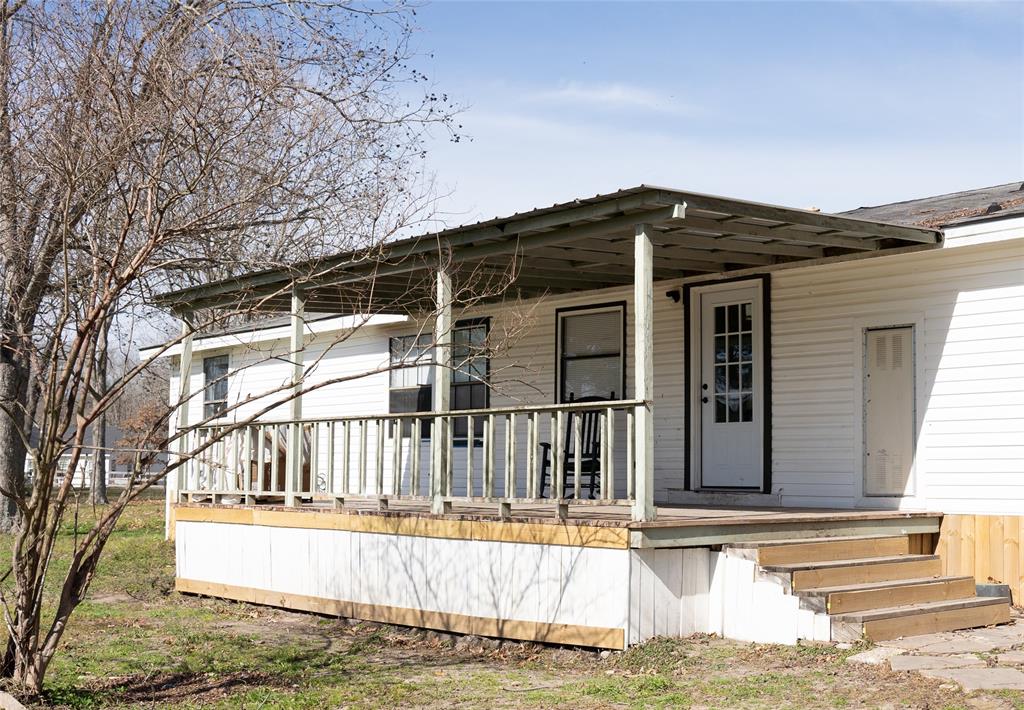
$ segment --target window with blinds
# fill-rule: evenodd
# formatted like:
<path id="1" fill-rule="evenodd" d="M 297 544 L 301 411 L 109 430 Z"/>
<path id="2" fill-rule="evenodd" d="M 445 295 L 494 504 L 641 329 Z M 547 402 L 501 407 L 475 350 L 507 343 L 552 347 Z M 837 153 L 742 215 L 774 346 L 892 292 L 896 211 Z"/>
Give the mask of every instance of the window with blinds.
<path id="1" fill-rule="evenodd" d="M 586 398 L 617 399 L 624 397 L 624 329 L 625 305 L 616 305 L 584 310 L 577 310 L 558 313 L 559 402 L 568 402 Z"/>

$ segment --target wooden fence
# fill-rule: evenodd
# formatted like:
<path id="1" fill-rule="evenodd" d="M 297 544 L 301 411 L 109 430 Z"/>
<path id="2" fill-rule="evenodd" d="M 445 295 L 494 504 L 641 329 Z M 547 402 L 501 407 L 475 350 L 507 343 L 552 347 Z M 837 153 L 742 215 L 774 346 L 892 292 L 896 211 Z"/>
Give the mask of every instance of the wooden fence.
<path id="1" fill-rule="evenodd" d="M 1024 516 L 951 515 L 944 516 L 935 551 L 942 558 L 944 574 L 974 576 L 978 583 L 999 583 L 1010 585 L 1014 604 L 1021 605 L 1024 601 L 1024 560 L 1022 556 L 1022 543 L 1024 539 Z"/>

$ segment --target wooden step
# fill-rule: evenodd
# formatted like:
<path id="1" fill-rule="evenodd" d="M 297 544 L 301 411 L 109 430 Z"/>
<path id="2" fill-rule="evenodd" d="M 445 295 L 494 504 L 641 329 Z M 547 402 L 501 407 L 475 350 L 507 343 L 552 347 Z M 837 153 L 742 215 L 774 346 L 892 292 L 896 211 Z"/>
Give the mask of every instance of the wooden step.
<path id="1" fill-rule="evenodd" d="M 756 548 L 756 561 L 762 565 L 771 565 L 826 561 L 860 559 L 873 557 L 909 555 L 909 538 L 905 535 L 873 535 L 871 536 L 852 536 L 806 539 L 779 540 L 767 542 L 740 543 L 729 546 L 737 548 Z"/>
<path id="2" fill-rule="evenodd" d="M 766 565 L 762 565 L 763 569 L 770 572 L 789 574 L 793 591 L 817 588 L 895 580 L 937 577 L 941 575 L 941 559 L 936 555 L 899 555 L 835 561 Z"/>
<path id="3" fill-rule="evenodd" d="M 848 640 L 857 635 L 873 641 L 881 641 L 907 636 L 979 627 L 1008 622 L 1010 618 L 1010 607 L 1007 598 L 989 597 L 971 597 L 973 598 L 951 600 L 833 615 L 833 640 Z"/>
<path id="4" fill-rule="evenodd" d="M 913 605 L 923 603 L 975 597 L 975 581 L 973 577 L 947 576 L 883 581 L 823 588 L 806 589 L 799 592 L 800 597 L 817 597 L 821 602 L 811 607 L 825 613 L 836 614 Z"/>

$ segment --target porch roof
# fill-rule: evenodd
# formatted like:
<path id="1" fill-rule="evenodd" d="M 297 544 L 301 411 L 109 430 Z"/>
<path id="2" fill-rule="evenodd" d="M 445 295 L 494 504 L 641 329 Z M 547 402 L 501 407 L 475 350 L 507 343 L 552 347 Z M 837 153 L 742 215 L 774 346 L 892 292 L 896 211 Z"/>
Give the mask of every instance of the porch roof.
<path id="1" fill-rule="evenodd" d="M 856 253 L 871 253 L 897 247 L 938 245 L 942 234 L 935 229 L 907 226 L 653 186 L 640 186 L 391 242 L 386 245 L 235 277 L 163 294 L 157 302 L 176 311 L 242 305 L 269 311 L 288 311 L 293 283 L 303 290 L 307 312 L 362 313 L 384 310 L 415 311 L 430 307 L 434 286 L 433 272 L 443 264 L 451 269 L 455 291 L 484 302 L 516 295 L 525 297 L 632 284 L 635 225 L 643 223 L 653 226 L 653 274 L 656 281 Z"/>

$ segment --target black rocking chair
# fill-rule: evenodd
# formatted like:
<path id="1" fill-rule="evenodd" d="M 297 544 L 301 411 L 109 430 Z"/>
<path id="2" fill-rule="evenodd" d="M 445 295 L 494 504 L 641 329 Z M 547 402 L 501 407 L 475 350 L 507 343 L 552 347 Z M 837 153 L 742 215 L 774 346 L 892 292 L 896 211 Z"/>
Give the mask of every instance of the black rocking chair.
<path id="1" fill-rule="evenodd" d="M 586 490 L 589 498 L 594 499 L 600 495 L 601 457 L 600 410 L 569 411 L 566 420 L 565 442 L 563 450 L 563 485 L 562 498 L 571 498 L 575 491 L 575 475 L 576 457 L 573 416 L 581 417 L 580 428 L 581 493 Z M 552 445 L 548 442 L 539 443 L 542 453 L 541 498 L 548 497 L 547 493 L 552 484 Z M 572 403 L 596 402 L 605 401 L 604 397 L 587 397 L 576 400 Z"/>

